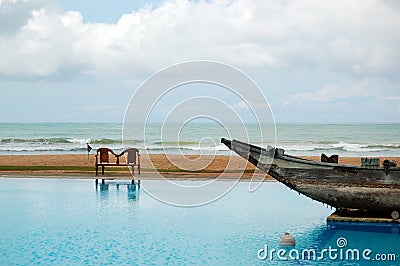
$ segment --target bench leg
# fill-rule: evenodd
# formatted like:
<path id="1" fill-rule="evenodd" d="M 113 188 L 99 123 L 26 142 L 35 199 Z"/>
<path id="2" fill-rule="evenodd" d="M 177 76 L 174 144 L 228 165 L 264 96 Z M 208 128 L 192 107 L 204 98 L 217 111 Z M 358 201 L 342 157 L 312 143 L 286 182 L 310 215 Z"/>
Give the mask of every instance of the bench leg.
<path id="1" fill-rule="evenodd" d="M 132 176 L 132 184 L 134 184 L 134 166 L 129 166 L 130 171 Z"/>
<path id="2" fill-rule="evenodd" d="M 104 175 L 104 168 L 106 167 L 102 166 L 102 175 Z"/>
<path id="3" fill-rule="evenodd" d="M 96 167 L 96 177 L 98 174 L 98 166 L 96 165 L 95 169 Z"/>

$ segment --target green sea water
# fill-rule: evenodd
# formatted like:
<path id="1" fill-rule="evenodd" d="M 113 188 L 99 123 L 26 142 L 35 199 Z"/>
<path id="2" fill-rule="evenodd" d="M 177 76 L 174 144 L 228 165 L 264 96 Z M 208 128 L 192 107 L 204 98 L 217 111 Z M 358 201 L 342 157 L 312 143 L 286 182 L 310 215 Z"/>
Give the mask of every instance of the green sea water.
<path id="1" fill-rule="evenodd" d="M 64 153 L 86 153 L 86 143 L 90 144 L 92 148 L 109 147 L 118 151 L 126 147 L 136 147 L 147 153 L 217 154 L 230 154 L 229 150 L 220 143 L 220 137 L 237 138 L 253 144 L 262 146 L 275 144 L 277 147 L 284 148 L 288 154 L 303 155 L 338 154 L 342 156 L 400 156 L 400 124 L 325 124 L 317 123 L 299 124 L 295 123 L 277 124 L 275 134 L 271 130 L 263 132 L 263 140 L 260 139 L 260 131 L 258 126 L 254 124 L 244 125 L 246 135 L 235 134 L 244 128 L 238 125 L 222 125 L 210 123 L 191 123 L 184 126 L 176 125 L 167 126 L 157 123 L 147 125 L 145 129 L 141 126 L 134 130 L 132 138 L 123 143 L 122 136 L 123 127 L 122 123 L 0 123 L 0 154 L 41 154 Z"/>

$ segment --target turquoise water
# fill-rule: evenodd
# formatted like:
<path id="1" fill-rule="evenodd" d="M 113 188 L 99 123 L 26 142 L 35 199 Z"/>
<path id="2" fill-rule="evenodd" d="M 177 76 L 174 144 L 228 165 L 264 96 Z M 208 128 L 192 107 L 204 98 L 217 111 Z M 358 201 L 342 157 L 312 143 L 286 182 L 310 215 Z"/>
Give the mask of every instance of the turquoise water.
<path id="1" fill-rule="evenodd" d="M 276 124 L 276 146 L 286 149 L 288 154 L 303 155 L 338 154 L 342 156 L 400 156 L 400 124 Z M 103 146 L 118 150 L 122 150 L 124 146 L 122 142 L 122 124 L 116 123 L 0 123 L 0 154 L 38 154 L 61 153 L 86 153 L 86 142 L 96 149 Z M 144 139 L 143 128 L 139 128 L 134 132 L 134 136 L 126 145 L 136 147 L 148 153 L 221 154 L 230 154 L 230 151 L 219 142 L 221 137 L 229 138 L 231 134 L 239 131 L 239 127 L 234 125 L 225 125 L 225 129 L 220 124 L 189 123 L 184 126 L 178 137 L 175 129 L 180 125 L 166 127 L 162 130 L 162 125 L 154 123 L 147 126 Z M 261 145 L 257 126 L 249 123 L 246 128 L 251 143 Z M 273 136 L 268 131 L 265 137 L 270 139 L 272 144 Z"/>
<path id="2" fill-rule="evenodd" d="M 346 238 L 348 248 L 369 249 L 375 254 L 395 254 L 397 261 L 382 262 L 381 265 L 397 265 L 400 258 L 400 238 L 398 226 L 374 226 L 338 227 L 334 225 L 327 226 L 325 219 L 333 211 L 320 204 L 296 193 L 275 182 L 264 183 L 255 193 L 247 193 L 248 183 L 239 183 L 233 190 L 220 200 L 204 206 L 193 208 L 173 207 L 157 201 L 145 193 L 143 189 L 123 183 L 112 183 L 97 188 L 92 180 L 50 179 L 30 179 L 0 178 L 0 264 L 6 265 L 148 265 L 279 265 L 283 263 L 293 265 L 307 265 L 311 263 L 329 265 L 349 265 L 370 264 L 365 261 L 330 260 L 326 256 L 323 261 L 301 260 L 284 262 L 275 257 L 262 260 L 258 259 L 258 252 L 265 247 L 279 249 L 278 241 L 284 232 L 290 232 L 297 241 L 296 250 L 313 249 L 320 250 L 330 247 L 337 248 L 337 238 Z M 161 188 L 161 193 L 169 193 Z M 196 184 L 194 181 L 184 183 Z"/>

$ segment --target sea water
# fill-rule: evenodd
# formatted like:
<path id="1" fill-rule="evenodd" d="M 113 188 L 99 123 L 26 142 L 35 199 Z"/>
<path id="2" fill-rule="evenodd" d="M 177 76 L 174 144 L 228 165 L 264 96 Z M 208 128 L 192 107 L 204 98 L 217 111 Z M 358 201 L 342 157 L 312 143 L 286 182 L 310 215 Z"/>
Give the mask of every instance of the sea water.
<path id="1" fill-rule="evenodd" d="M 215 123 L 189 123 L 178 132 L 174 129 L 180 125 L 165 127 L 159 123 L 150 124 L 146 126 L 145 135 L 143 128 L 137 128 L 135 138 L 130 139 L 123 145 L 122 140 L 123 125 L 119 123 L 0 123 L 0 154 L 38 154 L 61 153 L 86 153 L 86 143 L 90 144 L 94 149 L 101 147 L 109 147 L 115 150 L 119 151 L 126 147 L 136 147 L 147 153 L 221 154 L 230 154 L 228 148 L 220 143 L 220 137 L 230 138 L 233 133 L 239 131 L 239 125 L 224 125 L 225 127 Z M 342 156 L 400 156 L 400 124 L 323 124 L 313 123 L 299 124 L 293 123 L 287 124 L 277 123 L 276 128 L 276 137 L 270 130 L 263 135 L 267 142 L 261 142 L 258 127 L 254 124 L 248 124 L 244 125 L 248 135 L 244 140 L 256 145 L 265 145 L 265 143 L 285 149 L 287 154 L 300 155 L 313 155 L 318 156 L 322 153 L 331 154 L 338 154 Z"/>
<path id="2" fill-rule="evenodd" d="M 161 182 L 156 180 L 142 182 L 141 188 L 122 181 L 118 183 L 112 182 L 96 186 L 93 180 L 14 178 L 0 178 L 0 265 L 167 265 L 300 265 L 398 265 L 400 260 L 400 238 L 398 225 L 327 225 L 326 218 L 333 210 L 296 193 L 277 182 L 266 182 L 254 193 L 248 193 L 248 183 L 242 181 L 229 193 L 220 199 L 204 206 L 187 208 L 171 206 L 157 201 L 145 192 L 146 182 Z M 296 239 L 296 247 L 279 247 L 279 238 L 287 231 Z M 187 185 L 196 185 L 198 181 L 185 181 Z"/>

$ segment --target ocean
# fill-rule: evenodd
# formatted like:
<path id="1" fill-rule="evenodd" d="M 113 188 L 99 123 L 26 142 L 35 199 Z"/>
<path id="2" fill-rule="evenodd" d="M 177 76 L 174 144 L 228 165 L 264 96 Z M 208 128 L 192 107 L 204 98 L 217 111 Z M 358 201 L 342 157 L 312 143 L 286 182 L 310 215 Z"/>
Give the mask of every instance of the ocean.
<path id="1" fill-rule="evenodd" d="M 153 123 L 148 125 L 144 136 L 142 128 L 137 128 L 133 138 L 126 141 L 125 146 L 122 142 L 122 135 L 123 127 L 122 123 L 0 123 L 0 155 L 37 154 L 86 153 L 86 142 L 94 149 L 92 153 L 99 147 L 108 147 L 120 152 L 126 146 L 139 148 L 142 153 L 203 154 L 227 155 L 232 153 L 220 142 L 221 137 L 230 138 L 239 130 L 238 125 L 223 125 L 208 123 L 193 123 L 187 124 L 177 133 L 179 125 L 162 127 L 161 123 Z M 400 156 L 400 124 L 361 124 L 281 123 L 276 125 L 276 137 L 274 142 L 274 134 L 270 132 L 264 135 L 268 141 L 261 142 L 257 125 L 251 124 L 245 125 L 249 141 L 256 145 L 273 145 L 276 141 L 276 146 L 285 149 L 287 154 L 297 155 L 318 156 L 322 153 L 329 155 L 334 154 L 353 157 L 370 156 Z"/>

